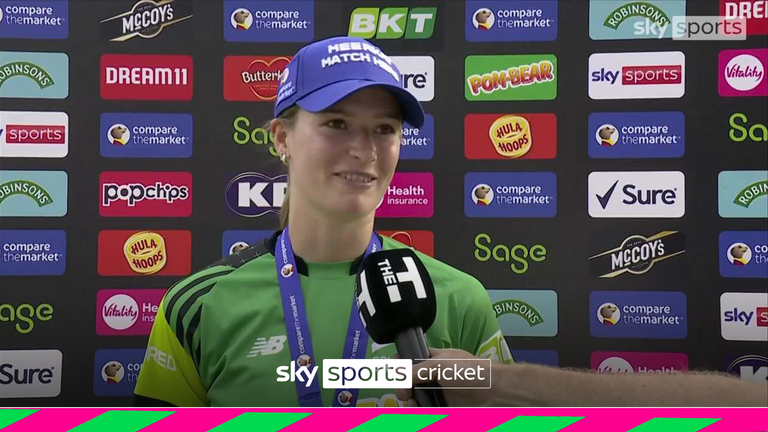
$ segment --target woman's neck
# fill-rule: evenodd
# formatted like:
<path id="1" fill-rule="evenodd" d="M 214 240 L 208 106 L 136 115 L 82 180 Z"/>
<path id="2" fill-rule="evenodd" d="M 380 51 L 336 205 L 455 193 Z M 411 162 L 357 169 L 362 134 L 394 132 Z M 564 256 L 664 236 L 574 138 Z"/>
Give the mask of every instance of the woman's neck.
<path id="1" fill-rule="evenodd" d="M 309 209 L 296 208 L 291 204 L 288 222 L 292 246 L 296 255 L 309 262 L 333 262 L 352 261 L 364 253 L 369 243 L 373 229 L 373 216 L 352 220 L 330 218 L 311 213 Z"/>

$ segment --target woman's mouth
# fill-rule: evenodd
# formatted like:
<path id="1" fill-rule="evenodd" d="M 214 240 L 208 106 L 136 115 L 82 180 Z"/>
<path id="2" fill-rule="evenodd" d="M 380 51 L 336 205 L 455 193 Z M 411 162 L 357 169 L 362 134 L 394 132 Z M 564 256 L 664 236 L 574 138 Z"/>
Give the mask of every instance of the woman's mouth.
<path id="1" fill-rule="evenodd" d="M 368 185 L 372 183 L 376 178 L 369 174 L 358 172 L 342 172 L 340 173 L 334 174 L 346 180 L 357 184 L 364 185 Z"/>

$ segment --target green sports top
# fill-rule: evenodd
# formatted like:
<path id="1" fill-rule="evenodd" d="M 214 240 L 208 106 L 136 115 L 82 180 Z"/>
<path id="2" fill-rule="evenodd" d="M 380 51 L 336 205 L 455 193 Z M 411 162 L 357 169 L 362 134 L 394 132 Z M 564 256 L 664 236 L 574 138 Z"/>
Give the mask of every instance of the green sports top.
<path id="1" fill-rule="evenodd" d="M 276 369 L 291 363 L 274 255 L 277 231 L 272 237 L 231 255 L 175 284 L 165 295 L 158 310 L 135 390 L 134 403 L 139 405 L 298 407 L 295 382 L 277 382 Z M 460 348 L 478 356 L 508 363 L 513 361 L 494 314 L 490 300 L 482 284 L 475 278 L 416 250 L 433 280 L 437 302 L 436 320 L 425 335 L 431 348 Z M 355 275 L 362 256 L 355 261 L 336 263 L 309 263 L 296 256 L 317 365 L 324 359 L 342 359 L 350 311 L 354 297 Z M 360 389 L 356 406 L 401 406 L 391 389 Z M 366 355 L 367 359 L 388 359 L 396 353 L 395 344 L 379 345 L 369 339 Z M 402 243 L 382 236 L 382 249 L 407 248 Z M 332 406 L 334 390 L 320 388 L 324 406 Z"/>

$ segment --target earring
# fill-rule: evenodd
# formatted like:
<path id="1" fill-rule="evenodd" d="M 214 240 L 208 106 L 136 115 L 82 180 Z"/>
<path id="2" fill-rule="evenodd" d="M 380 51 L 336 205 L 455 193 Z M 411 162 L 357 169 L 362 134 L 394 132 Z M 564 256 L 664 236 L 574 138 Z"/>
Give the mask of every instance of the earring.
<path id="1" fill-rule="evenodd" d="M 284 153 L 280 155 L 280 160 L 283 164 L 287 165 L 290 158 L 286 153 Z"/>

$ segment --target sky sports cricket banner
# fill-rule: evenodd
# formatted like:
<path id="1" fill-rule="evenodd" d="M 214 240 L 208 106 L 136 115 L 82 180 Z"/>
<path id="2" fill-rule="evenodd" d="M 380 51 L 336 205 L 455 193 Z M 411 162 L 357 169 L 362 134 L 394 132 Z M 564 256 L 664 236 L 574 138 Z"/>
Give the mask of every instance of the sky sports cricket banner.
<path id="1" fill-rule="evenodd" d="M 768 48 L 766 0 L 557 0 L 376 1 L 136 0 L 102 1 L 0 0 L 0 311 L 0 406 L 127 406 L 144 362 L 173 370 L 179 359 L 146 344 L 164 294 L 170 285 L 273 234 L 289 181 L 267 127 L 286 66 L 304 43 L 336 35 L 357 36 L 380 46 L 399 69 L 402 86 L 422 102 L 427 117 L 422 127 L 404 124 L 398 168 L 375 212 L 377 232 L 473 275 L 487 288 L 493 313 L 516 361 L 608 373 L 663 374 L 705 369 L 724 372 L 753 383 L 768 384 L 768 236 Z M 640 426 L 663 431 L 648 414 L 610 417 L 566 411 L 547 428 L 627 431 Z M 541 413 L 522 411 L 530 420 L 445 412 L 407 426 L 488 431 L 498 426 L 525 428 Z M 259 363 L 264 352 L 278 351 L 283 332 L 244 335 L 242 358 Z M 12 431 L 62 416 L 40 411 L 21 420 L 26 411 L 0 411 L 0 425 Z M 721 420 L 691 427 L 737 431 L 749 417 L 707 411 L 701 417 Z M 719 42 L 678 40 L 675 17 L 710 17 L 709 25 L 685 27 L 688 38 L 720 38 Z M 74 416 L 70 427 L 89 421 L 134 424 L 101 410 Z M 368 421 L 391 422 L 391 417 L 362 414 L 341 421 L 350 429 Z M 743 19 L 741 39 L 727 38 L 721 19 Z M 234 412 L 207 421 L 189 420 L 200 430 L 213 428 L 242 414 Z M 318 411 L 295 426 L 325 425 Z M 187 422 L 176 412 L 151 427 Z M 768 425 L 749 423 L 741 431 L 768 430 Z M 374 405 L 398 404 L 392 398 L 377 400 Z M 273 419 L 276 430 L 289 425 Z"/>

